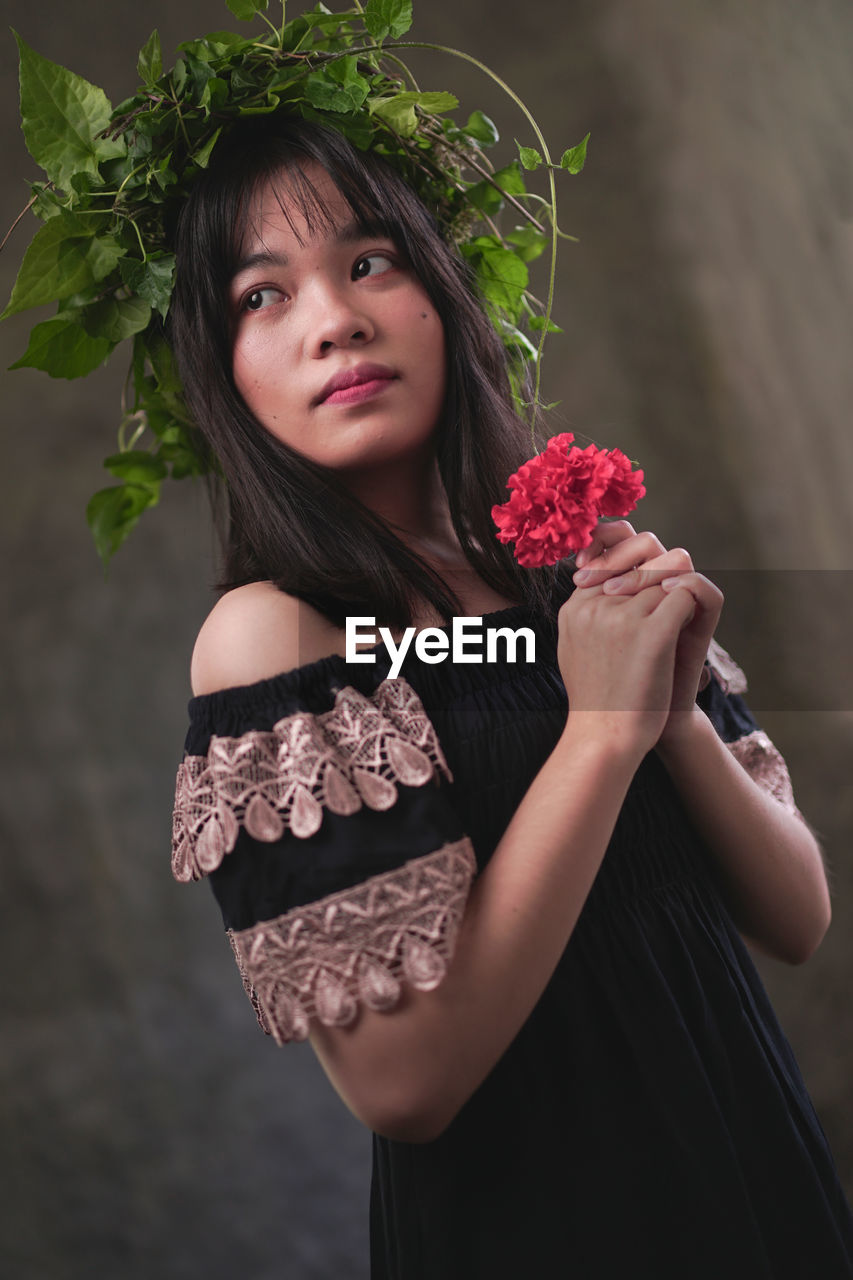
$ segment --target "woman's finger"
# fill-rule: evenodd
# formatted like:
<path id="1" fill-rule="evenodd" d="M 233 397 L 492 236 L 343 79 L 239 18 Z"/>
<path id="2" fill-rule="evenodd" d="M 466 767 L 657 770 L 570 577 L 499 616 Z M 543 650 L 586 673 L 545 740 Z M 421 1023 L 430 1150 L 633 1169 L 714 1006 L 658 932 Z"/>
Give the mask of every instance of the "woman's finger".
<path id="1" fill-rule="evenodd" d="M 623 535 L 609 543 L 600 553 L 591 560 L 586 561 L 581 569 L 575 572 L 573 579 L 576 586 L 587 586 L 596 585 L 612 575 L 626 572 L 651 560 L 665 553 L 666 549 L 656 535 L 648 531 L 640 534 Z"/>
<path id="2" fill-rule="evenodd" d="M 703 575 L 694 571 L 668 576 L 661 580 L 660 589 L 667 596 L 686 594 L 691 597 L 695 607 L 689 633 L 684 639 L 687 646 L 684 656 L 688 657 L 688 650 L 699 663 L 703 663 L 707 652 L 707 647 L 716 628 L 724 602 L 724 595 L 717 585 Z"/>
<path id="3" fill-rule="evenodd" d="M 660 582 L 661 589 L 665 592 L 669 593 L 675 590 L 685 590 L 690 592 L 700 609 L 704 612 L 721 610 L 724 599 L 723 593 L 716 584 L 703 575 L 693 571 L 664 576 Z"/>
<path id="4" fill-rule="evenodd" d="M 675 574 L 683 574 L 693 571 L 692 559 L 684 548 L 674 548 L 645 562 L 642 566 L 608 577 L 603 586 L 603 591 L 607 594 L 634 594 L 649 586 L 658 585 Z"/>
<path id="5" fill-rule="evenodd" d="M 711 587 L 715 591 L 720 591 L 713 582 L 700 573 L 692 569 L 665 575 L 661 580 L 661 586 L 668 591 L 680 586 L 692 591 L 703 590 Z"/>
<path id="6" fill-rule="evenodd" d="M 636 532 L 632 525 L 626 520 L 615 520 L 611 521 L 598 521 L 592 542 L 589 546 L 578 551 L 575 558 L 576 567 L 580 569 L 587 565 L 618 542 L 630 537 L 636 536 Z"/>

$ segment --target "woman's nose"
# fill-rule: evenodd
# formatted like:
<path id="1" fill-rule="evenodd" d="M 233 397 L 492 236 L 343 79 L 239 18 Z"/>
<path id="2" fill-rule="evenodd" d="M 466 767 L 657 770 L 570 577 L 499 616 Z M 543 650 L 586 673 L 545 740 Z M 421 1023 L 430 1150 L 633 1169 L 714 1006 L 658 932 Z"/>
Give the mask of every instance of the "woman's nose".
<path id="1" fill-rule="evenodd" d="M 374 337 L 374 326 L 357 299 L 352 297 L 350 290 L 326 285 L 318 286 L 311 303 L 311 314 L 308 341 L 311 355 L 316 358 L 326 355 L 331 349 L 365 344 Z"/>

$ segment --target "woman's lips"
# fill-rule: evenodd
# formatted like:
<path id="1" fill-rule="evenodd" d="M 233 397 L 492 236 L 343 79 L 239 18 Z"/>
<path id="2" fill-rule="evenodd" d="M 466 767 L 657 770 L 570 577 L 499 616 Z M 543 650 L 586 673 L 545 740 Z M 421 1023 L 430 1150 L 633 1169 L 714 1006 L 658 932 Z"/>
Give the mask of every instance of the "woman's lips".
<path id="1" fill-rule="evenodd" d="M 371 398 L 385 389 L 394 380 L 392 376 L 371 377 L 352 386 L 340 388 L 332 392 L 321 401 L 322 404 L 337 404 L 346 405 L 358 403 Z"/>
<path id="2" fill-rule="evenodd" d="M 339 404 L 346 405 L 360 402 L 380 393 L 392 381 L 397 377 L 396 371 L 391 367 L 378 363 L 364 361 L 354 367 L 339 369 L 326 383 L 315 400 L 314 404 Z"/>

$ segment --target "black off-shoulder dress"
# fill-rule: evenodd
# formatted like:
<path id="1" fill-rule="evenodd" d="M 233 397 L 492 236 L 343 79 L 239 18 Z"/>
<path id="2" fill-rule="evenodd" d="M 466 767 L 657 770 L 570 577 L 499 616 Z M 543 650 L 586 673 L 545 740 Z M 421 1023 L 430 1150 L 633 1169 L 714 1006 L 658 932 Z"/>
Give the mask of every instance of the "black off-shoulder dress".
<path id="1" fill-rule="evenodd" d="M 853 1275 L 853 1226 L 828 1145 L 790 1048 L 719 890 L 712 861 L 654 752 L 637 771 L 594 886 L 553 977 L 514 1041 L 441 1138 L 413 1145 L 374 1137 L 371 1242 L 373 1280 L 623 1280 L 849 1280 Z M 176 796 L 173 864 L 182 881 L 208 874 L 258 1020 L 280 1042 L 305 1038 L 311 1018 L 345 1026 L 364 1004 L 393 1016 L 403 982 L 427 991 L 441 983 L 473 876 L 482 869 L 565 724 L 566 696 L 557 665 L 555 626 L 519 606 L 483 618 L 483 627 L 531 628 L 537 661 L 526 663 L 523 643 L 513 663 L 500 639 L 496 662 L 425 662 L 410 651 L 397 679 L 389 679 L 390 657 L 381 645 L 356 665 L 334 656 L 253 685 L 195 699 Z M 785 766 L 741 699 L 738 669 L 718 650 L 700 703 L 743 766 L 793 809 Z"/>

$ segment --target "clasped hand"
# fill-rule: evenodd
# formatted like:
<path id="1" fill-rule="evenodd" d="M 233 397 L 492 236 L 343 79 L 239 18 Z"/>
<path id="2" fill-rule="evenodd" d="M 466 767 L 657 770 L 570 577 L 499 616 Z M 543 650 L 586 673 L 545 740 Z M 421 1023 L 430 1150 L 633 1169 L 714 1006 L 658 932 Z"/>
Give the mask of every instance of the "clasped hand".
<path id="1" fill-rule="evenodd" d="M 598 524 L 592 545 L 577 554 L 576 589 L 560 609 L 558 657 L 571 711 L 595 711 L 604 730 L 628 736 L 642 752 L 660 744 L 674 745 L 679 737 L 688 733 L 696 711 L 695 701 L 708 648 L 722 608 L 723 594 L 710 580 L 695 571 L 689 554 L 682 548 L 667 550 L 652 532 L 637 533 L 626 520 Z"/>

